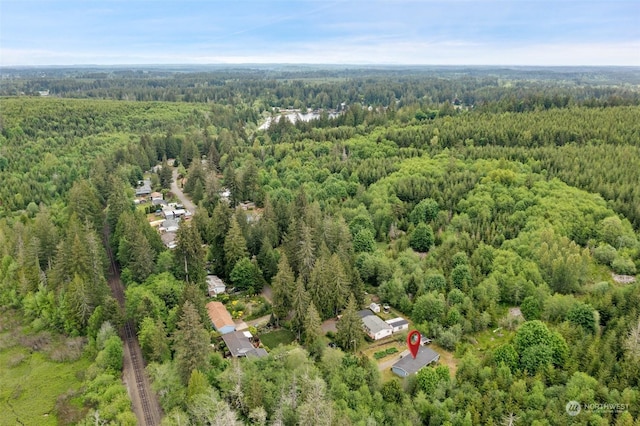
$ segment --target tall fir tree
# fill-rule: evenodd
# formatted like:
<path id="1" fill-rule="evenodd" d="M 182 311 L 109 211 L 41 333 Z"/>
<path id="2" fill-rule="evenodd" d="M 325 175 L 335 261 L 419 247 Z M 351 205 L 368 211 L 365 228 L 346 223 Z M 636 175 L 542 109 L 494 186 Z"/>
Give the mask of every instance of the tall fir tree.
<path id="1" fill-rule="evenodd" d="M 300 340 L 302 332 L 304 328 L 304 321 L 310 300 L 303 283 L 301 279 L 297 279 L 295 286 L 295 289 L 291 303 L 292 303 L 293 316 L 291 321 L 292 325 L 292 329 L 296 332 L 298 341 Z"/>
<path id="2" fill-rule="evenodd" d="M 182 307 L 181 315 L 177 324 L 177 328 L 173 335 L 174 347 L 175 354 L 174 358 L 180 375 L 185 385 L 187 384 L 193 370 L 205 371 L 207 365 L 209 354 L 209 336 L 202 323 L 199 315 L 194 305 L 187 300 Z"/>
<path id="3" fill-rule="evenodd" d="M 364 336 L 362 319 L 360 317 L 357 312 L 357 307 L 355 297 L 350 295 L 347 305 L 343 312 L 341 317 L 336 326 L 337 330 L 336 337 L 336 341 L 343 349 L 351 351 L 356 351 L 358 347 L 361 347 Z"/>
<path id="4" fill-rule="evenodd" d="M 289 265 L 287 255 L 282 252 L 278 265 L 278 271 L 272 280 L 271 284 L 273 303 L 273 312 L 277 325 L 282 320 L 286 318 L 292 308 L 292 301 L 295 288 L 295 279 L 293 271 Z"/>
<path id="5" fill-rule="evenodd" d="M 234 215 L 232 216 L 230 222 L 229 230 L 224 240 L 224 251 L 226 267 L 226 276 L 228 277 L 238 261 L 243 258 L 248 256 L 248 251 L 246 245 L 246 241 L 243 235 L 240 227 Z"/>
<path id="6" fill-rule="evenodd" d="M 201 288 L 203 292 L 206 291 L 206 272 L 204 259 L 205 253 L 200 236 L 195 226 L 188 223 L 184 223 L 180 227 L 176 235 L 177 241 L 177 246 L 174 252 L 174 275 L 178 278 L 196 284 Z"/>

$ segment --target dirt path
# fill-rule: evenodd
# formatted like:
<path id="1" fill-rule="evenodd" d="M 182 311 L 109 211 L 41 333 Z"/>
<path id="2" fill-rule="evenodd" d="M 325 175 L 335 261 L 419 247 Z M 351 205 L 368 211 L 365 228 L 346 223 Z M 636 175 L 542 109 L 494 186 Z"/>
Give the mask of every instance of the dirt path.
<path id="1" fill-rule="evenodd" d="M 127 321 L 120 332 L 124 345 L 123 373 L 122 378 L 132 402 L 132 407 L 139 425 L 155 426 L 161 424 L 162 411 L 157 399 L 151 388 L 149 380 L 144 369 L 144 361 L 132 321 Z M 117 266 L 114 261 L 113 254 L 108 243 L 107 227 L 105 225 L 105 245 L 110 262 L 109 283 L 112 293 L 124 310 L 124 289 Z"/>
<path id="2" fill-rule="evenodd" d="M 187 210 L 191 212 L 191 213 L 195 213 L 196 206 L 194 204 L 184 193 L 178 184 L 178 169 L 174 167 L 172 177 L 173 177 L 171 185 L 171 192 L 178 197 L 181 203 L 185 208 Z"/>

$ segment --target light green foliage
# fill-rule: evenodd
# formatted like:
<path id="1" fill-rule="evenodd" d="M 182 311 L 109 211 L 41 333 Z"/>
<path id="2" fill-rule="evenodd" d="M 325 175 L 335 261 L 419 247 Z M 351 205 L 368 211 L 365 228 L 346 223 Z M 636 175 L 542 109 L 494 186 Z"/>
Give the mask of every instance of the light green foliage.
<path id="1" fill-rule="evenodd" d="M 139 343 L 146 360 L 153 362 L 160 362 L 167 361 L 170 357 L 169 342 L 163 323 L 158 320 L 155 321 L 151 318 L 145 317 L 140 326 L 140 330 L 138 334 Z"/>
<path id="2" fill-rule="evenodd" d="M 578 326 L 580 326 L 586 331 L 590 333 L 595 333 L 599 324 L 596 324 L 595 313 L 593 307 L 590 305 L 582 303 L 576 303 L 572 307 L 567 314 L 567 319 L 572 323 Z"/>
<path id="3" fill-rule="evenodd" d="M 636 267 L 633 261 L 627 257 L 617 256 L 611 264 L 613 271 L 619 274 L 634 275 L 636 272 Z"/>
<path id="4" fill-rule="evenodd" d="M 518 354 L 514 348 L 511 344 L 503 344 L 495 349 L 493 353 L 493 359 L 497 366 L 503 363 L 512 371 L 510 372 L 515 372 L 518 368 L 519 362 L 519 358 Z"/>
<path id="5" fill-rule="evenodd" d="M 606 265 L 610 265 L 616 258 L 617 253 L 616 249 L 612 246 L 608 244 L 603 244 L 594 249 L 594 256 L 597 261 L 601 263 Z"/>
<path id="6" fill-rule="evenodd" d="M 567 420 L 563 402 L 569 397 L 638 404 L 633 380 L 639 373 L 633 336 L 639 299 L 637 285 L 595 285 L 609 273 L 593 259 L 619 273 L 634 273 L 640 256 L 636 233 L 640 220 L 637 184 L 640 180 L 636 82 L 628 72 L 580 71 L 580 85 L 573 84 L 574 70 L 534 70 L 511 81 L 512 71 L 464 73 L 463 77 L 439 70 L 434 75 L 356 71 L 274 71 L 255 70 L 151 75 L 110 74 L 109 89 L 100 84 L 101 78 L 37 78 L 58 88 L 57 95 L 90 96 L 91 100 L 3 98 L 0 164 L 0 304 L 21 309 L 34 329 L 55 329 L 96 338 L 99 360 L 87 372 L 87 417 L 80 424 L 101 422 L 132 424 L 130 405 L 115 374 L 98 375 L 98 366 L 117 365 L 114 335 L 99 328 L 103 322 L 119 323 L 115 301 L 107 297 L 104 254 L 100 248 L 104 200 L 114 248 L 127 282 L 127 311 L 137 322 L 145 356 L 161 361 L 173 350 L 177 360 L 149 366 L 169 424 L 254 422 L 258 424 L 502 424 L 515 414 L 519 425 Z M 248 267 L 254 254 L 262 271 L 255 280 L 272 279 L 275 317 L 307 340 L 305 329 L 317 329 L 313 305 L 321 318 L 336 316 L 351 291 L 360 305 L 366 288 L 432 333 L 440 347 L 458 350 L 456 381 L 426 394 L 413 377 L 402 391 L 394 381 L 382 387 L 377 366 L 360 358 L 306 342 L 322 360 L 315 365 L 300 347 L 276 348 L 268 358 L 226 363 L 219 358 L 187 359 L 212 337 L 196 321 L 204 319 L 204 266 L 229 281 L 239 261 Z M 203 199 L 192 226 L 181 226 L 180 246 L 169 259 L 156 233 L 139 214 L 130 214 L 132 190 L 145 171 L 163 158 L 178 158 L 193 200 Z M 345 101 L 345 112 L 332 120 L 324 113 L 317 122 L 291 124 L 284 120 L 265 131 L 256 130 L 261 113 L 268 114 L 272 107 L 328 108 Z M 474 345 L 475 331 L 499 326 L 507 308 L 519 305 L 527 320 L 543 319 L 542 327 L 522 325 L 510 345 L 507 338 Z M 220 391 L 186 393 L 184 384 L 193 377 L 191 363 Z M 255 218 L 233 210 L 219 197 L 222 186 L 231 190 L 230 205 L 249 198 L 258 205 Z M 609 413 L 591 413 L 575 420 L 599 425 L 629 420 Z M 4 80 L 0 89 L 33 90 L 29 77 Z M 186 300 L 193 304 L 192 329 L 205 331 L 185 340 Z M 169 188 L 172 170 L 165 162 L 151 182 Z M 139 99 L 171 100 L 157 103 L 95 100 L 134 94 Z M 363 350 L 365 342 L 352 343 L 341 328 L 338 338 L 344 348 Z M 432 231 L 426 248 L 415 233 L 427 226 Z M 167 349 L 166 332 L 176 337 Z M 207 153 L 207 167 L 196 160 Z M 208 244 L 207 265 L 201 243 Z M 452 92 L 460 109 L 451 106 Z"/>
<path id="7" fill-rule="evenodd" d="M 412 317 L 415 322 L 422 322 L 441 321 L 443 315 L 444 315 L 446 303 L 444 297 L 440 294 L 430 292 L 419 297 L 416 301 L 413 308 Z"/>
<path id="8" fill-rule="evenodd" d="M 258 291 L 262 288 L 261 277 L 261 273 L 257 266 L 246 257 L 237 261 L 231 272 L 230 277 L 231 282 L 236 286 L 237 290 L 244 291 L 248 291 L 249 295 Z"/>
<path id="9" fill-rule="evenodd" d="M 411 212 L 409 216 L 411 222 L 417 225 L 422 222 L 428 223 L 433 220 L 437 217 L 439 208 L 437 202 L 431 198 L 427 198 L 419 202 L 414 208 Z"/>
<path id="10" fill-rule="evenodd" d="M 434 242 L 434 238 L 433 231 L 430 226 L 424 223 L 420 223 L 414 230 L 411 234 L 409 243 L 411 247 L 415 250 L 419 252 L 426 252 L 430 249 Z"/>
<path id="11" fill-rule="evenodd" d="M 523 301 L 520 307 L 521 311 L 523 315 L 526 320 L 533 320 L 540 319 L 541 313 L 541 303 L 536 297 L 532 296 L 527 296 Z"/>
<path id="12" fill-rule="evenodd" d="M 373 252 L 375 249 L 375 241 L 372 233 L 368 228 L 363 228 L 358 231 L 355 235 L 353 239 L 353 248 L 356 253 L 367 252 Z"/>

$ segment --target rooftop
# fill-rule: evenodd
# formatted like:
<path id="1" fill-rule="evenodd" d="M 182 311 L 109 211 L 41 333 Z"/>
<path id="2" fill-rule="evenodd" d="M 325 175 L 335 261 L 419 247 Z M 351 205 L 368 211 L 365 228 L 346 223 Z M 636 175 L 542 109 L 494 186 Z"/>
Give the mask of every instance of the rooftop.
<path id="1" fill-rule="evenodd" d="M 402 325 L 409 324 L 409 323 L 406 319 L 399 317 L 391 319 L 385 321 L 386 323 L 395 327 L 401 326 Z"/>
<path id="2" fill-rule="evenodd" d="M 367 316 L 375 316 L 375 314 L 369 309 L 366 309 L 358 311 L 358 316 L 359 314 L 360 318 L 363 318 Z"/>
<path id="3" fill-rule="evenodd" d="M 390 330 L 392 327 L 376 315 L 369 315 L 362 318 L 363 323 L 366 328 L 373 334 L 375 334 L 383 330 Z"/>
<path id="4" fill-rule="evenodd" d="M 259 357 L 266 356 L 267 352 L 262 348 L 255 348 L 245 333 L 240 331 L 230 332 L 221 336 L 230 352 L 233 357 Z"/>
<path id="5" fill-rule="evenodd" d="M 216 330 L 220 330 L 226 326 L 231 326 L 236 327 L 231 316 L 224 305 L 220 302 L 213 301 L 208 303 L 207 303 L 206 307 L 208 312 L 208 315 Z"/>
<path id="6" fill-rule="evenodd" d="M 422 368 L 429 364 L 438 360 L 439 358 L 439 354 L 428 347 L 420 346 L 415 359 L 410 355 L 405 356 L 395 363 L 392 368 L 404 370 L 408 375 L 416 373 Z"/>

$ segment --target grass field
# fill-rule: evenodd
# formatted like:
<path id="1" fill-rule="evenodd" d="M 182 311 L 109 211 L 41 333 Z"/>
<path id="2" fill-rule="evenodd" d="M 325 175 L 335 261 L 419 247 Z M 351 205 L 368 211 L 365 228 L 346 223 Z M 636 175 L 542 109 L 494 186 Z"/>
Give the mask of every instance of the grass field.
<path id="1" fill-rule="evenodd" d="M 272 332 L 260 335 L 260 339 L 264 345 L 271 349 L 275 348 L 279 345 L 287 345 L 295 340 L 295 335 L 290 331 L 285 329 L 281 329 Z"/>
<path id="2" fill-rule="evenodd" d="M 15 424 L 34 425 L 55 425 L 59 423 L 55 410 L 58 397 L 68 392 L 78 390 L 82 380 L 77 377 L 77 373 L 83 371 L 89 366 L 89 362 L 83 358 L 77 361 L 60 363 L 49 360 L 43 353 L 33 352 L 26 348 L 17 346 L 0 351 L 0 424 L 5 425 Z"/>

